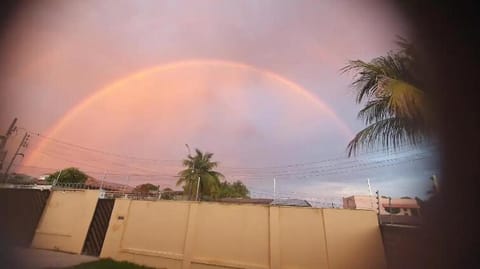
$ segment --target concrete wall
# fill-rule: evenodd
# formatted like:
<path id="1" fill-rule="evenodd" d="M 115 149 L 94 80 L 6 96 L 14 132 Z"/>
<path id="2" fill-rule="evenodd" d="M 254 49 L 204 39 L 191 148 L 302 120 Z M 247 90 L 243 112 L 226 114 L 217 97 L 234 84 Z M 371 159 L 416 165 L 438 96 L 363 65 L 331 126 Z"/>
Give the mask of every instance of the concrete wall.
<path id="1" fill-rule="evenodd" d="M 144 201 L 119 199 L 115 203 L 101 256 L 161 268 L 193 268 L 197 269 L 216 268 L 329 268 L 333 269 L 350 268 L 386 268 L 383 246 L 375 212 L 371 211 L 285 207 L 273 207 L 262 205 L 247 205 L 176 201 Z"/>
<path id="2" fill-rule="evenodd" d="M 420 268 L 427 268 L 428 260 L 432 258 L 424 256 L 428 252 L 424 249 L 425 245 L 423 244 L 425 241 L 424 234 L 421 229 L 417 227 L 398 225 L 382 225 L 381 228 L 386 255 L 389 267 L 389 269 Z"/>
<path id="3" fill-rule="evenodd" d="M 83 246 L 95 209 L 99 195 L 99 190 L 76 190 L 74 191 L 54 191 L 51 193 L 38 226 L 36 230 L 32 244 L 33 248 L 51 249 L 74 253 L 81 253 Z"/>

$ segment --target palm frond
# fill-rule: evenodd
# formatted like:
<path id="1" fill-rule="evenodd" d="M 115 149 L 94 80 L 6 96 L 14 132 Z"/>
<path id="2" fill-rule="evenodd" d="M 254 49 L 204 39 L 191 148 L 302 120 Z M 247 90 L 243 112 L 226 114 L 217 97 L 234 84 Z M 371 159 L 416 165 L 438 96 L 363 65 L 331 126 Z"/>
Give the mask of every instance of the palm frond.
<path id="1" fill-rule="evenodd" d="M 359 148 L 370 147 L 377 145 L 394 148 L 404 142 L 415 143 L 429 135 L 426 125 L 426 113 L 424 92 L 418 87 L 419 83 L 413 71 L 414 61 L 414 47 L 403 38 L 398 38 L 397 42 L 401 49 L 397 53 L 391 52 L 384 56 L 376 57 L 368 63 L 360 60 L 349 61 L 347 65 L 340 70 L 344 72 L 354 71 L 356 74 L 351 85 L 357 90 L 356 102 L 361 103 L 365 102 L 365 106 L 360 110 L 357 116 L 364 121 L 367 126 L 354 137 L 347 147 L 349 157 L 356 153 Z"/>
<path id="2" fill-rule="evenodd" d="M 385 148 L 391 148 L 395 149 L 399 146 L 405 143 L 409 143 L 415 145 L 424 140 L 425 134 L 416 124 L 409 119 L 394 117 L 378 121 L 373 123 L 356 134 L 356 135 L 349 143 L 347 147 L 348 155 L 349 157 L 357 153 L 358 150 L 362 148 L 370 148 L 376 145 L 380 145 Z"/>

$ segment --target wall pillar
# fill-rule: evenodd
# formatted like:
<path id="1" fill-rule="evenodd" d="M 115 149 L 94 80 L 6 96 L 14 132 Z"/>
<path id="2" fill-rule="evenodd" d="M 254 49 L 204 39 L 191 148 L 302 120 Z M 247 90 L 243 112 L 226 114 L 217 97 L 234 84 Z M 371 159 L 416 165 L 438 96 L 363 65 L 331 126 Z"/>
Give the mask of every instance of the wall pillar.
<path id="1" fill-rule="evenodd" d="M 279 224 L 280 213 L 279 215 L 280 207 L 270 206 L 269 209 L 269 239 L 270 261 L 270 269 L 276 269 L 280 268 L 280 230 Z"/>
<path id="2" fill-rule="evenodd" d="M 192 252 L 195 236 L 196 238 L 196 218 L 198 210 L 199 203 L 195 202 L 191 202 L 189 208 L 189 212 L 187 228 L 184 247 L 182 267 L 184 269 L 190 269 L 191 265 L 192 256 Z"/>

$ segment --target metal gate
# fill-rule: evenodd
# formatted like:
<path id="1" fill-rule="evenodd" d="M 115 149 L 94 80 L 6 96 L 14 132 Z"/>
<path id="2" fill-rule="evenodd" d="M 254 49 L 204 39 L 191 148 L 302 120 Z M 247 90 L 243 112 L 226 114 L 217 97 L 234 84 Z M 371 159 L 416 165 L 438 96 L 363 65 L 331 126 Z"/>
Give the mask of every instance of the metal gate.
<path id="1" fill-rule="evenodd" d="M 109 223 L 115 200 L 113 199 L 99 199 L 90 225 L 84 245 L 82 253 L 86 255 L 95 256 L 99 256 L 102 248 Z"/>
<path id="2" fill-rule="evenodd" d="M 41 217 L 51 191 L 46 190 L 26 189 L 0 189 L 0 238 L 9 242 L 5 244 L 26 247 L 30 246 L 32 240 L 39 221 Z"/>

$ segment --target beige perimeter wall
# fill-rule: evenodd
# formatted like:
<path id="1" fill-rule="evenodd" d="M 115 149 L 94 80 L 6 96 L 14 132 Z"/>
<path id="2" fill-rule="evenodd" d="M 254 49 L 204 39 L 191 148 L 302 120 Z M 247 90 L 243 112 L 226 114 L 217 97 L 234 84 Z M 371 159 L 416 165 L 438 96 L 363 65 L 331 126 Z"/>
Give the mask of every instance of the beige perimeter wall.
<path id="1" fill-rule="evenodd" d="M 352 268 L 386 268 L 383 246 L 375 212 L 358 210 L 302 208 L 294 207 L 272 207 L 261 205 L 245 205 L 179 201 L 141 201 L 118 199 L 115 203 L 101 256 L 120 260 L 124 260 L 159 268 L 192 268 L 196 269 L 231 268 L 329 268 L 333 269 Z"/>
<path id="2" fill-rule="evenodd" d="M 50 196 L 36 230 L 32 244 L 32 247 L 37 248 L 58 250 L 66 252 L 77 253 L 81 253 L 86 236 L 92 219 L 99 196 L 99 190 L 76 190 L 74 191 L 53 191 Z"/>

